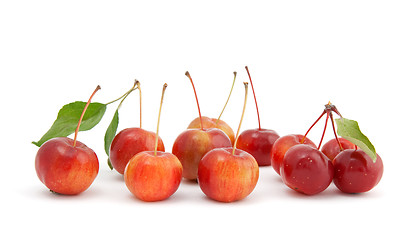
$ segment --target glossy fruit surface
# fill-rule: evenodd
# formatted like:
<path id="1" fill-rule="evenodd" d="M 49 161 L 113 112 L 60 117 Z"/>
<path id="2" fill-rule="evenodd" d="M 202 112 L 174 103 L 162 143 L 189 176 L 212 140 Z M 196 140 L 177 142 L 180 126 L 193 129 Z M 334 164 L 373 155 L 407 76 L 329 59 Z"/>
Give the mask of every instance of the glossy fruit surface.
<path id="1" fill-rule="evenodd" d="M 233 143 L 235 138 L 235 135 L 233 129 L 224 121 L 220 119 L 206 117 L 202 116 L 203 127 L 204 129 L 213 128 L 217 128 L 223 131 L 230 139 L 231 143 Z M 189 124 L 188 129 L 199 129 L 201 128 L 200 119 L 201 118 L 197 117 Z"/>
<path id="2" fill-rule="evenodd" d="M 285 154 L 283 161 L 283 165 L 281 169 L 281 175 L 284 182 L 287 186 L 299 192 L 309 195 L 313 195 L 322 192 L 329 186 L 332 181 L 334 173 L 334 169 L 330 160 L 320 151 L 306 144 L 300 144 L 292 147 Z"/>
<path id="3" fill-rule="evenodd" d="M 279 174 L 281 174 L 280 169 L 282 165 L 284 156 L 288 149 L 296 145 L 299 145 L 303 139 L 304 136 L 299 134 L 293 134 L 289 135 L 283 136 L 276 140 L 272 147 L 271 154 L 271 164 L 274 170 Z M 304 144 L 314 147 L 316 149 L 316 145 L 309 139 L 305 137 Z"/>
<path id="4" fill-rule="evenodd" d="M 237 140 L 237 148 L 245 151 L 251 154 L 256 160 L 259 166 L 266 166 L 271 165 L 271 153 L 272 147 L 275 142 L 280 136 L 273 130 L 267 129 L 261 129 L 255 128 L 257 129 L 251 129 L 243 131 L 239 136 Z"/>
<path id="5" fill-rule="evenodd" d="M 194 180 L 197 179 L 198 166 L 200 161 L 205 154 L 211 150 L 215 148 L 227 147 L 231 147 L 232 145 L 227 135 L 222 131 L 216 128 L 203 129 L 205 130 L 197 129 L 189 129 L 181 133 L 176 139 L 173 144 L 172 153 L 177 156 L 181 163 L 183 167 L 183 177 L 190 180 Z"/>
<path id="6" fill-rule="evenodd" d="M 124 174 L 125 169 L 127 164 L 132 157 L 136 154 L 143 151 L 149 151 L 154 150 L 155 144 L 155 133 L 150 131 L 145 130 L 141 128 L 128 128 L 121 131 L 116 135 L 111 144 L 109 153 L 109 157 L 113 167 L 121 174 Z M 162 140 L 159 136 L 157 151 L 165 151 L 164 145 Z"/>
<path id="7" fill-rule="evenodd" d="M 73 145 L 75 140 L 65 137 L 58 137 L 45 142 L 39 149 L 35 158 L 35 166 L 36 172 L 39 178 L 46 186 L 48 188 L 54 192 L 67 195 L 71 195 L 78 194 L 86 190 L 92 183 L 98 174 L 99 168 L 99 164 L 98 159 L 94 151 L 81 142 L 77 141 L 75 148 Z"/>
<path id="8" fill-rule="evenodd" d="M 199 164 L 198 175 L 198 179 L 199 185 L 202 190 L 209 198 L 223 202 L 231 202 L 243 199 L 251 193 L 255 187 L 257 183 L 259 175 L 259 170 L 258 165 L 254 157 L 242 150 L 236 149 L 234 154 L 232 154 L 232 148 L 217 148 L 207 153 L 202 159 Z"/>
<path id="9" fill-rule="evenodd" d="M 322 146 L 321 151 L 331 160 L 333 160 L 341 151 L 340 147 L 336 139 L 334 138 L 329 141 Z M 352 143 L 346 139 L 342 138 L 339 138 L 339 140 L 343 149 L 354 149 L 356 148 L 355 144 Z"/>
<path id="10" fill-rule="evenodd" d="M 358 150 L 349 149 L 343 151 L 335 157 L 333 161 L 334 167 L 334 182 L 338 189 L 346 193 L 357 193 L 366 192 L 370 190 L 378 184 L 382 177 L 384 168 L 383 163 L 379 155 L 378 154 L 375 164 L 372 160 L 363 150 L 358 149 Z"/>
<path id="11" fill-rule="evenodd" d="M 124 176 L 125 183 L 129 190 L 138 198 L 144 201 L 158 201 L 166 199 L 176 192 L 180 184 L 182 177 L 182 165 L 174 154 L 163 152 L 157 152 L 155 157 L 154 151 L 144 151 L 135 155 L 127 164 Z"/>

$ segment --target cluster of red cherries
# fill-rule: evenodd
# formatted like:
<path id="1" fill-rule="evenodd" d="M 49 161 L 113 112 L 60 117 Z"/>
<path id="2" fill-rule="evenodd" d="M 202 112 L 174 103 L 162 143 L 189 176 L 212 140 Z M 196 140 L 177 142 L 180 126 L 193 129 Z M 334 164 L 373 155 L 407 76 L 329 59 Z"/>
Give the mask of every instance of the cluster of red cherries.
<path id="1" fill-rule="evenodd" d="M 130 192 L 143 201 L 158 201 L 166 199 L 176 192 L 183 178 L 197 182 L 203 193 L 212 199 L 222 202 L 231 202 L 243 199 L 253 191 L 259 178 L 259 166 L 272 166 L 287 186 L 296 191 L 308 195 L 317 194 L 325 190 L 333 181 L 339 190 L 346 193 L 358 193 L 367 192 L 377 185 L 383 175 L 383 164 L 379 155 L 373 160 L 368 154 L 346 139 L 337 137 L 334 126 L 333 113 L 341 115 L 335 106 L 329 102 L 321 115 L 309 129 L 305 135 L 289 135 L 280 137 L 275 131 L 261 128 L 259 113 L 251 77 L 247 67 L 245 67 L 249 77 L 256 106 L 259 126 L 255 129 L 246 130 L 239 134 L 247 103 L 248 83 L 244 83 L 245 89 L 245 99 L 241 118 L 236 135 L 228 124 L 220 119 L 231 94 L 235 82 L 236 72 L 234 72 L 234 81 L 227 101 L 219 117 L 213 118 L 201 116 L 197 95 L 191 76 L 186 72 L 194 90 L 199 116 L 191 122 L 187 129 L 178 136 L 174 142 L 171 153 L 165 151 L 163 142 L 159 135 L 159 125 L 164 93 L 168 85 L 164 83 L 161 99 L 156 132 L 148 131 L 140 127 L 127 128 L 119 132 L 113 139 L 109 148 L 109 165 L 124 176 L 125 183 Z M 52 192 L 67 195 L 79 194 L 89 188 L 99 172 L 99 161 L 94 151 L 82 143 L 76 140 L 83 117 L 94 95 L 100 89 L 98 85 L 86 104 L 74 133 L 74 140 L 67 137 L 54 137 L 41 145 L 35 159 L 35 166 L 38 177 Z M 318 147 L 306 137 L 310 130 L 326 114 L 324 133 L 330 117 L 335 137 L 320 148 L 324 134 Z"/>

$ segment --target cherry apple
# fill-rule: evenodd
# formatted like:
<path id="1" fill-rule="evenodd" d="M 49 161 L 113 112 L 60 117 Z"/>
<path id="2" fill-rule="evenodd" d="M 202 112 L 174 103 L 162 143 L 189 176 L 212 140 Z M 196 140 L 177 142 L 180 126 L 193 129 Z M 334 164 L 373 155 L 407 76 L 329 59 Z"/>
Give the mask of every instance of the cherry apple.
<path id="1" fill-rule="evenodd" d="M 203 124 L 203 128 L 217 128 L 225 132 L 226 134 L 230 139 L 231 143 L 235 142 L 234 141 L 235 135 L 233 129 L 224 121 L 220 119 L 229 101 L 235 83 L 236 77 L 237 72 L 234 72 L 234 78 L 232 86 L 230 90 L 230 92 L 226 102 L 218 118 L 211 118 L 203 116 L 201 117 L 203 118 L 198 117 L 196 118 L 189 124 L 188 129 L 192 129 L 195 128 L 197 129 L 202 128 L 201 123 Z"/>
<path id="2" fill-rule="evenodd" d="M 356 145 L 352 143 L 348 140 L 344 138 L 334 138 L 325 143 L 321 149 L 322 152 L 331 160 L 332 160 L 341 152 L 346 149 L 356 149 Z"/>
<path id="3" fill-rule="evenodd" d="M 292 134 L 290 135 L 282 136 L 274 142 L 271 152 L 271 164 L 274 170 L 280 175 L 280 169 L 282 165 L 283 161 L 283 159 L 287 151 L 292 147 L 296 145 L 303 144 L 305 144 L 313 147 L 316 148 L 316 145 L 309 139 L 300 134 Z"/>
<path id="4" fill-rule="evenodd" d="M 138 198 L 144 201 L 158 201 L 166 199 L 176 192 L 180 184 L 182 177 L 182 165 L 176 156 L 170 153 L 159 151 L 157 151 L 159 138 L 158 137 L 160 117 L 164 94 L 167 84 L 164 84 L 162 94 L 158 119 L 156 135 L 155 136 L 154 151 L 143 151 L 133 156 L 127 164 L 124 176 L 125 183 L 129 190 Z"/>
<path id="5" fill-rule="evenodd" d="M 300 144 L 292 147 L 287 151 L 284 157 L 281 169 L 281 176 L 285 184 L 289 187 L 299 192 L 309 195 L 313 195 L 321 192 L 327 188 L 332 181 L 334 173 L 333 165 L 327 156 L 317 149 L 306 144 Z"/>
<path id="6" fill-rule="evenodd" d="M 215 148 L 226 147 L 231 147 L 232 145 L 227 135 L 222 131 L 216 128 L 211 128 L 207 129 L 203 128 L 201 123 L 201 129 L 188 129 L 181 133 L 175 140 L 173 144 L 172 151 L 173 154 L 176 155 L 182 164 L 183 168 L 183 177 L 190 180 L 197 180 L 198 165 L 200 161 L 205 154 L 211 150 Z M 190 74 L 187 71 L 185 75 L 189 78 L 192 85 L 194 91 L 200 119 L 202 122 L 202 119 L 198 100 L 195 88 Z"/>
<path id="7" fill-rule="evenodd" d="M 250 154 L 242 150 L 236 148 L 237 142 L 237 137 L 234 143 L 234 147 L 218 148 L 210 151 L 200 160 L 198 168 L 198 182 L 201 189 L 205 195 L 214 200 L 222 202 L 231 202 L 243 199 L 251 193 L 255 187 L 257 183 L 259 175 L 259 170 L 258 165 L 254 157 Z M 238 136 L 245 110 L 247 95 L 248 83 L 245 83 L 245 89 L 246 91 L 243 111 L 240 123 L 237 132 Z"/>
<path id="8" fill-rule="evenodd" d="M 245 151 L 251 154 L 256 160 L 259 166 L 266 166 L 271 165 L 271 153 L 272 147 L 274 143 L 280 136 L 273 130 L 261 128 L 259 112 L 255 93 L 253 85 L 249 71 L 247 66 L 244 66 L 248 74 L 254 97 L 257 112 L 258 120 L 259 127 L 255 129 L 250 129 L 242 132 L 239 136 L 237 142 L 237 148 Z"/>
<path id="9" fill-rule="evenodd" d="M 35 167 L 37 175 L 43 184 L 52 191 L 60 194 L 71 195 L 78 194 L 86 190 L 92 183 L 98 174 L 99 168 L 99 164 L 97 156 L 94 151 L 82 143 L 76 140 L 82 119 L 93 96 L 100 88 L 100 86 L 98 86 L 93 93 L 87 103 L 82 113 L 76 129 L 74 139 L 71 139 L 67 137 L 59 137 L 48 140 L 39 148 L 35 158 Z"/>
<path id="10" fill-rule="evenodd" d="M 338 154 L 333 160 L 334 168 L 334 183 L 342 192 L 349 193 L 360 193 L 369 191 L 377 185 L 381 179 L 383 174 L 383 163 L 381 157 L 377 154 L 376 162 L 373 162 L 372 158 L 360 149 L 347 149 Z"/>
<path id="11" fill-rule="evenodd" d="M 155 133 L 151 131 L 148 131 L 142 128 L 142 106 L 140 106 L 141 111 L 140 118 L 140 127 L 127 128 L 119 132 L 114 138 L 110 146 L 109 153 L 109 158 L 110 162 L 115 170 L 123 175 L 127 164 L 132 157 L 136 154 L 143 151 L 149 151 L 153 150 L 154 146 Z M 165 147 L 161 138 L 158 138 L 158 151 L 165 151 Z M 139 90 L 141 99 L 140 104 L 142 104 L 141 92 L 139 83 L 140 82 L 136 81 L 137 87 Z M 121 103 L 124 101 L 122 99 Z"/>

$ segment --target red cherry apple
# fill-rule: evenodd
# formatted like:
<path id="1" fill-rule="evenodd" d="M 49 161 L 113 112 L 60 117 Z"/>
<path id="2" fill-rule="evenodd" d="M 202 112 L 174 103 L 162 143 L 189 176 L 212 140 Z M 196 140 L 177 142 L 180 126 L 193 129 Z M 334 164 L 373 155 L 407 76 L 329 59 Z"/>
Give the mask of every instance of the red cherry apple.
<path id="1" fill-rule="evenodd" d="M 252 155 L 242 150 L 236 149 L 234 154 L 232 153 L 233 148 L 219 148 L 212 150 L 205 155 L 199 163 L 198 174 L 198 179 L 199 185 L 204 194 L 212 199 L 223 202 L 231 202 L 243 199 L 249 195 L 254 189 L 258 181 L 259 173 L 258 164 Z"/>
<path id="2" fill-rule="evenodd" d="M 296 145 L 303 144 L 300 142 L 304 141 L 304 144 L 311 146 L 315 148 L 316 148 L 316 146 L 310 139 L 306 138 L 303 140 L 304 136 L 299 134 L 293 134 L 289 135 L 283 136 L 276 140 L 272 147 L 271 154 L 271 164 L 274 170 L 280 175 L 280 169 L 282 165 L 284 156 L 288 150 L 292 147 Z"/>
<path id="3" fill-rule="evenodd" d="M 333 161 L 334 167 L 334 183 L 342 192 L 349 193 L 360 193 L 369 191 L 373 188 L 378 184 L 382 177 L 384 168 L 383 163 L 380 156 L 378 154 L 375 162 L 372 161 L 371 157 L 366 154 L 363 150 L 348 149 L 343 151 L 336 156 Z"/>
<path id="4" fill-rule="evenodd" d="M 292 147 L 285 154 L 283 161 L 283 165 L 281 169 L 281 175 L 284 183 L 289 187 L 299 192 L 309 195 L 313 195 L 322 192 L 329 186 L 332 181 L 334 173 L 334 169 L 330 160 L 320 151 L 306 144 L 300 144 Z"/>
<path id="5" fill-rule="evenodd" d="M 60 194 L 71 195 L 78 194 L 86 190 L 92 183 L 98 174 L 99 168 L 99 162 L 95 152 L 84 144 L 76 140 L 82 119 L 93 96 L 101 88 L 98 86 L 93 93 L 87 103 L 82 113 L 75 132 L 74 140 L 66 137 L 59 137 L 51 139 L 44 143 L 39 149 L 35 158 L 35 167 L 37 175 L 43 184 L 52 191 Z"/>
<path id="6" fill-rule="evenodd" d="M 226 147 L 231 147 L 232 145 L 227 135 L 222 131 L 216 128 L 203 129 L 203 124 L 200 124 L 201 128 L 199 129 L 188 129 L 181 133 L 175 140 L 173 144 L 172 151 L 173 154 L 176 155 L 182 164 L 183 168 L 183 177 L 190 180 L 197 180 L 198 166 L 199 162 L 206 153 L 215 148 Z M 202 118 L 199 104 L 195 88 L 191 77 L 188 71 L 185 75 L 189 78 L 193 88 L 198 109 L 199 117 L 202 123 Z"/>
<path id="7" fill-rule="evenodd" d="M 201 189 L 209 198 L 223 202 L 231 202 L 243 199 L 251 193 L 255 187 L 257 183 L 259 175 L 259 170 L 258 165 L 254 157 L 250 154 L 242 150 L 236 148 L 237 140 L 235 140 L 233 148 L 218 148 L 210 151 L 200 160 L 198 171 L 198 182 Z M 245 110 L 248 88 L 248 83 L 245 83 L 245 97 L 244 106 L 239 126 L 237 132 L 238 136 Z"/>
<path id="8" fill-rule="evenodd" d="M 273 145 L 279 136 L 274 130 L 266 129 L 260 129 L 251 129 L 243 131 L 239 136 L 237 142 L 237 148 L 245 151 L 251 154 L 256 160 L 259 166 L 266 166 L 271 165 L 271 152 Z"/>
<path id="9" fill-rule="evenodd" d="M 336 139 L 332 139 L 326 143 L 325 143 L 321 149 L 322 152 L 331 160 L 332 160 L 342 151 Z M 338 138 L 338 140 L 340 143 L 343 150 L 348 149 L 356 149 L 356 145 L 352 143 L 348 140 L 344 138 Z"/>
<path id="10" fill-rule="evenodd" d="M 128 128 L 121 131 L 116 135 L 111 144 L 109 154 L 109 158 L 114 169 L 118 171 L 120 174 L 124 174 L 125 169 L 127 164 L 132 157 L 136 154 L 143 151 L 150 151 L 154 149 L 156 136 L 154 132 L 145 130 L 141 128 L 132 127 L 134 128 Z M 158 141 L 158 151 L 165 151 L 164 145 L 162 140 L 159 136 Z"/>
<path id="11" fill-rule="evenodd" d="M 145 130 L 142 127 L 142 97 L 140 85 L 138 81 L 135 81 L 135 85 L 136 85 L 140 93 L 140 127 L 134 127 L 125 129 L 121 131 L 116 135 L 112 141 L 109 151 L 109 158 L 110 162 L 115 170 L 123 175 L 127 164 L 132 157 L 136 154 L 143 151 L 152 151 L 154 148 L 154 144 L 156 136 L 154 132 Z M 157 151 L 165 151 L 165 147 L 161 138 L 158 138 L 158 144 Z M 124 99 L 120 102 L 122 103 Z"/>
<path id="12" fill-rule="evenodd" d="M 166 199 L 176 192 L 180 184 L 182 177 L 182 165 L 176 156 L 170 153 L 159 151 L 157 151 L 159 138 L 158 137 L 160 117 L 164 94 L 168 84 L 164 84 L 161 99 L 158 117 L 157 130 L 154 139 L 154 151 L 143 151 L 133 156 L 127 164 L 124 176 L 125 183 L 129 190 L 138 198 L 144 201 L 158 201 Z"/>

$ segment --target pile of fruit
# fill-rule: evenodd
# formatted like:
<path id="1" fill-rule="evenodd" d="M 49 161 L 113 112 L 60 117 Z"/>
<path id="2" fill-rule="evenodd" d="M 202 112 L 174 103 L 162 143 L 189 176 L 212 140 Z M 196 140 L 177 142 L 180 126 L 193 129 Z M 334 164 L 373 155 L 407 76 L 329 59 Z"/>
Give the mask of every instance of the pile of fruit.
<path id="1" fill-rule="evenodd" d="M 248 83 L 244 82 L 245 90 L 245 97 L 241 119 L 236 134 L 228 124 L 220 119 L 232 93 L 236 77 L 236 71 L 229 96 L 219 118 L 202 117 L 193 80 L 187 71 L 186 75 L 192 84 L 198 109 L 199 117 L 193 120 L 185 131 L 179 134 L 174 142 L 171 153 L 165 151 L 163 141 L 159 136 L 159 125 L 164 94 L 168 84 L 163 86 L 156 133 L 145 130 L 141 126 L 125 129 L 116 134 L 119 121 L 119 110 L 126 97 L 135 90 L 139 90 L 142 105 L 140 82 L 135 81 L 134 86 L 119 98 L 106 104 L 91 102 L 93 96 L 101 87 L 97 87 L 87 102 L 73 102 L 62 107 L 54 123 L 39 141 L 32 143 L 39 147 L 35 159 L 36 173 L 41 181 L 51 192 L 68 195 L 78 194 L 88 189 L 95 179 L 99 170 L 99 161 L 94 151 L 77 140 L 78 132 L 91 129 L 100 122 L 108 105 L 120 101 L 105 135 L 104 140 L 105 151 L 108 156 L 108 166 L 124 176 L 125 183 L 130 192 L 143 201 L 158 201 L 166 199 L 176 192 L 183 178 L 196 181 L 204 194 L 210 198 L 222 202 L 232 202 L 245 198 L 253 191 L 258 181 L 259 173 L 259 166 L 272 166 L 289 188 L 307 195 L 313 195 L 322 192 L 333 182 L 340 191 L 347 193 L 360 193 L 369 191 L 379 183 L 383 173 L 383 163 L 370 141 L 360 130 L 357 122 L 343 117 L 334 105 L 328 103 L 319 117 L 304 135 L 295 134 L 280 137 L 275 131 L 261 128 L 256 97 L 249 70 L 245 66 L 251 85 L 258 116 L 258 128 L 247 130 L 239 134 L 246 107 L 248 91 Z M 306 136 L 321 118 L 326 115 L 325 126 L 318 147 Z M 329 118 L 335 138 L 327 142 L 321 148 Z M 340 118 L 334 120 L 333 113 L 337 114 Z M 74 133 L 74 139 L 67 138 Z"/>

